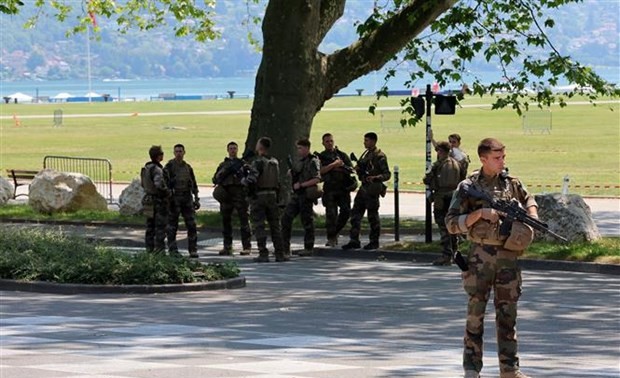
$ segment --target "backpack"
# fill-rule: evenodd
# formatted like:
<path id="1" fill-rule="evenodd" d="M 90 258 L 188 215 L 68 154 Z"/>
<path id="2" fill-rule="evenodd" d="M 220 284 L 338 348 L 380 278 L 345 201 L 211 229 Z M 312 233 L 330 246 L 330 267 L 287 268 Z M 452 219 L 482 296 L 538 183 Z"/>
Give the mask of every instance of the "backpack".
<path id="1" fill-rule="evenodd" d="M 262 189 L 277 189 L 279 185 L 279 164 L 277 159 L 272 157 L 270 158 L 262 158 L 261 171 L 257 181 L 257 188 Z"/>
<path id="2" fill-rule="evenodd" d="M 461 180 L 461 167 L 460 163 L 453 158 L 448 157 L 444 163 L 439 167 L 436 178 L 437 182 L 437 189 L 449 189 L 453 190 L 457 187 Z"/>
<path id="3" fill-rule="evenodd" d="M 157 192 L 153 179 L 153 170 L 156 165 L 152 163 L 148 163 L 143 167 L 142 167 L 140 176 L 141 178 L 141 187 L 145 190 L 146 194 L 152 195 Z"/>

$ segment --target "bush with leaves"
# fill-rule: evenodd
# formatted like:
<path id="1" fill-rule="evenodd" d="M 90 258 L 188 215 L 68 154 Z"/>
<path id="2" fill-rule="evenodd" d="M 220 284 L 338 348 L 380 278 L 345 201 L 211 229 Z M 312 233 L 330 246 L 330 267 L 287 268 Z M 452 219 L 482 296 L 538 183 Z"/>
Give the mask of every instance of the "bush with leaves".
<path id="1" fill-rule="evenodd" d="M 220 280 L 238 277 L 240 270 L 235 262 L 203 264 L 186 258 L 149 254 L 144 252 L 132 255 L 122 251 L 100 245 L 76 236 L 69 236 L 57 231 L 5 227 L 0 230 L 0 278 L 31 281 L 45 281 L 65 283 L 124 285 L 135 284 L 162 284 L 185 283 Z"/>

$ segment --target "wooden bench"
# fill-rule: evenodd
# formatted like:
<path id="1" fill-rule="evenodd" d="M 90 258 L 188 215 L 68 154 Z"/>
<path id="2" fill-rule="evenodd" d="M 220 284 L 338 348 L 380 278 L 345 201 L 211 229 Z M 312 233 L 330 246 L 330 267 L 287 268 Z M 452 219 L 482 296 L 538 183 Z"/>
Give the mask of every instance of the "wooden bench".
<path id="1" fill-rule="evenodd" d="M 27 196 L 27 194 L 23 194 L 17 195 L 17 190 L 19 186 L 29 185 L 30 183 L 39 172 L 34 170 L 25 170 L 7 169 L 7 172 L 10 177 L 12 177 L 14 184 L 14 188 L 13 199 L 19 196 Z M 23 180 L 27 180 L 29 182 L 24 182 Z"/>

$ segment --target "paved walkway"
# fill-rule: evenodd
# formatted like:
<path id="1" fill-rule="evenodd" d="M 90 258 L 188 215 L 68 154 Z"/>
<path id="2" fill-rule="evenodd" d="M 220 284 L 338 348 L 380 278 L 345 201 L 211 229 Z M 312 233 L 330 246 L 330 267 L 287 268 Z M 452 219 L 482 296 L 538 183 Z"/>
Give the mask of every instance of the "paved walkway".
<path id="1" fill-rule="evenodd" d="M 362 262 L 315 258 L 305 258 L 282 264 L 250 264 L 247 259 L 239 260 L 248 283 L 247 288 L 231 291 L 150 295 L 83 295 L 67 296 L 27 293 L 1 292 L 0 325 L 0 377 L 5 378 L 121 378 L 236 377 L 271 378 L 458 377 L 461 373 L 461 350 L 466 298 L 461 288 L 458 269 L 406 263 Z M 520 303 L 519 330 L 522 369 L 535 377 L 619 377 L 620 339 L 620 278 L 577 273 L 525 271 L 524 276 L 524 294 Z M 488 316 L 484 377 L 498 377 L 498 368 L 492 316 Z"/>

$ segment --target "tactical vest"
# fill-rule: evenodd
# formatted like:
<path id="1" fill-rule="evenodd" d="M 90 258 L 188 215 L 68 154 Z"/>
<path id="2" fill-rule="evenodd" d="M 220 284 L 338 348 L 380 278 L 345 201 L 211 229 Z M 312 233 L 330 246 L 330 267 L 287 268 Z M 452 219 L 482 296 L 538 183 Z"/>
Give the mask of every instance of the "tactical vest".
<path id="1" fill-rule="evenodd" d="M 257 180 L 256 187 L 259 189 L 277 189 L 279 185 L 279 165 L 278 160 L 272 157 L 262 157 L 260 162 L 261 168 L 260 173 Z"/>
<path id="2" fill-rule="evenodd" d="M 167 165 L 169 168 L 171 182 L 174 184 L 174 189 L 176 193 L 186 193 L 191 191 L 193 184 L 190 172 L 190 165 L 186 163 L 178 163 L 173 158 Z"/>
<path id="3" fill-rule="evenodd" d="M 483 182 L 479 171 L 475 171 L 467 180 L 470 181 L 472 186 L 479 191 L 486 193 L 495 199 L 511 200 L 516 195 L 513 187 L 514 179 L 506 175 L 500 175 L 497 179 L 496 186 L 489 185 L 492 183 Z M 468 234 L 468 239 L 478 243 L 503 245 L 507 236 L 500 236 L 500 223 L 492 224 L 485 220 L 481 219 L 472 226 Z M 470 198 L 470 209 L 473 211 L 488 206 L 484 201 Z"/>

